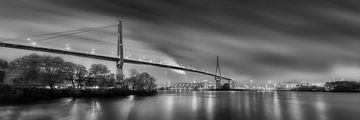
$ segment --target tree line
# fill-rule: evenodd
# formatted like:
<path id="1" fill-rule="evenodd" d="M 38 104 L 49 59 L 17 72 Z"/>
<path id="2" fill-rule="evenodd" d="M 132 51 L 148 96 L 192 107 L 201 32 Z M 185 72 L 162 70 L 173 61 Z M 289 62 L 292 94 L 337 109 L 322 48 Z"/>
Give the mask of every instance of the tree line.
<path id="1" fill-rule="evenodd" d="M 325 85 L 325 89 L 326 91 L 343 92 L 359 92 L 360 90 L 360 82 L 354 81 L 334 81 L 330 82 L 326 82 Z"/>
<path id="2" fill-rule="evenodd" d="M 73 88 L 85 88 L 89 86 L 110 87 L 114 87 L 112 83 L 114 83 L 115 79 L 115 74 L 111 73 L 107 66 L 102 64 L 92 64 L 90 68 L 88 69 L 83 65 L 70 62 L 66 61 L 60 57 L 55 57 L 47 55 L 30 54 L 15 59 L 9 62 L 0 59 L 0 83 L 4 83 L 6 78 L 8 84 L 19 86 L 49 86 L 51 90 L 55 89 L 56 84 L 68 82 L 71 83 Z M 135 69 L 131 69 L 129 78 L 126 78 L 123 86 L 129 87 L 133 89 L 153 89 L 157 86 L 155 83 L 156 79 L 147 73 L 138 73 Z M 124 75 L 117 75 L 122 79 L 124 79 Z"/>

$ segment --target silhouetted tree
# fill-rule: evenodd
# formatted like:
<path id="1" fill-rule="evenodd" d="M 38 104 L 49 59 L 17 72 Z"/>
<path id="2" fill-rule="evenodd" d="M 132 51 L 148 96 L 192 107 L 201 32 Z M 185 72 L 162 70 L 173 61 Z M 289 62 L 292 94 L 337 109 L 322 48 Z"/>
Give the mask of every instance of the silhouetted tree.
<path id="1" fill-rule="evenodd" d="M 69 62 L 65 62 L 63 65 L 62 72 L 65 78 L 65 80 L 70 81 L 71 81 L 73 88 L 75 88 L 75 75 L 76 65 L 73 63 Z"/>
<path id="2" fill-rule="evenodd" d="M 96 75 L 104 75 L 110 72 L 107 67 L 106 65 L 100 64 L 92 64 L 90 69 L 89 70 L 90 73 Z"/>
<path id="3" fill-rule="evenodd" d="M 132 84 L 133 90 L 151 90 L 156 88 L 156 83 L 155 85 L 156 79 L 152 76 L 151 76 L 147 73 L 146 72 L 140 73 L 134 69 L 130 69 L 129 72 L 129 78 L 127 78 L 125 79 L 128 84 Z"/>
<path id="4" fill-rule="evenodd" d="M 87 78 L 86 76 L 85 79 L 85 89 L 87 85 L 88 86 L 94 86 L 98 84 L 98 82 L 95 77 L 89 77 L 89 76 L 93 76 L 90 74 Z"/>
<path id="5" fill-rule="evenodd" d="M 124 86 L 128 86 L 131 85 L 133 90 L 135 90 L 135 87 L 137 83 L 136 83 L 140 73 L 136 70 L 134 69 L 130 69 L 129 72 L 129 78 L 127 78 L 125 79 L 126 85 Z"/>
<path id="6" fill-rule="evenodd" d="M 100 64 L 92 64 L 90 69 L 89 70 L 92 76 L 90 77 L 94 77 L 99 85 L 99 86 L 103 87 L 104 84 L 106 80 L 106 78 L 105 78 L 108 73 L 110 72 L 107 67 L 106 65 Z"/>
<path id="7" fill-rule="evenodd" d="M 358 82 L 352 81 L 335 81 L 333 82 L 326 82 L 325 87 L 327 90 L 332 91 L 344 92 L 359 91 L 360 89 L 360 84 Z"/>
<path id="8" fill-rule="evenodd" d="M 63 80 L 68 80 L 72 82 L 73 87 L 75 87 L 75 82 L 80 83 L 84 81 L 87 74 L 86 68 L 82 65 L 77 65 L 73 63 L 64 61 L 61 57 L 54 57 L 46 55 L 42 56 L 35 54 L 31 54 L 16 59 L 10 62 L 9 67 L 9 75 L 11 79 L 13 84 L 18 85 L 34 85 L 32 84 L 41 85 L 49 85 L 52 90 L 53 90 L 56 83 L 61 83 L 65 81 Z M 98 69 L 94 69 L 95 71 L 99 71 Z"/>
<path id="9" fill-rule="evenodd" d="M 8 68 L 8 62 L 2 59 L 0 59 L 0 83 L 3 83 L 6 76 L 6 72 L 5 69 Z"/>
<path id="10" fill-rule="evenodd" d="M 115 82 L 115 74 L 114 73 L 110 73 L 110 74 L 106 76 L 106 80 L 111 84 L 111 86 L 115 87 L 114 86 L 113 82 L 114 84 Z M 109 84 L 108 83 L 108 85 L 109 85 Z"/>
<path id="11" fill-rule="evenodd" d="M 12 83 L 16 85 L 28 85 L 35 84 L 39 83 L 41 60 L 42 57 L 36 54 L 29 54 L 31 55 L 24 56 L 16 59 L 10 62 L 10 75 L 12 79 Z"/>
<path id="12" fill-rule="evenodd" d="M 65 62 L 62 58 L 58 57 L 46 56 L 42 56 L 41 63 L 41 72 L 40 70 L 42 81 L 40 81 L 44 84 L 48 84 L 50 86 L 51 90 L 54 90 L 54 87 L 56 83 L 61 83 L 64 78 L 63 74 L 62 73 L 62 69 Z"/>
<path id="13" fill-rule="evenodd" d="M 75 65 L 75 71 L 74 71 L 76 79 L 75 80 L 78 84 L 78 86 L 79 88 L 81 83 L 82 85 L 85 81 L 86 75 L 88 74 L 88 70 L 87 72 L 86 67 L 80 64 L 76 64 L 78 65 Z M 85 85 L 84 87 L 86 87 Z"/>
<path id="14" fill-rule="evenodd" d="M 144 72 L 140 74 L 141 78 L 139 83 L 144 83 L 139 85 L 141 86 L 138 86 L 143 89 L 150 90 L 155 89 L 156 87 L 156 83 L 155 85 L 156 79 L 154 77 L 149 75 L 148 73 Z"/>
<path id="15" fill-rule="evenodd" d="M 230 89 L 230 84 L 229 83 L 225 83 L 222 88 L 223 89 Z"/>

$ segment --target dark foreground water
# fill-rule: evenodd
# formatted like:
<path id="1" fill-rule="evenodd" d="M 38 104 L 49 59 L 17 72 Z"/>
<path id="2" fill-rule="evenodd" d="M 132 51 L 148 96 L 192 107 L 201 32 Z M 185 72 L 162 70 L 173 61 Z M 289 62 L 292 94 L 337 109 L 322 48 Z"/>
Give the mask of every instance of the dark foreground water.
<path id="1" fill-rule="evenodd" d="M 139 97 L 129 96 L 125 98 L 97 99 L 63 99 L 38 103 L 29 105 L 12 105 L 0 106 L 0 120 L 236 120 L 327 120 L 360 120 L 360 93 L 335 93 L 301 92 L 252 92 L 248 91 L 230 92 L 208 92 L 172 92 L 172 94 L 162 94 L 151 97 Z"/>

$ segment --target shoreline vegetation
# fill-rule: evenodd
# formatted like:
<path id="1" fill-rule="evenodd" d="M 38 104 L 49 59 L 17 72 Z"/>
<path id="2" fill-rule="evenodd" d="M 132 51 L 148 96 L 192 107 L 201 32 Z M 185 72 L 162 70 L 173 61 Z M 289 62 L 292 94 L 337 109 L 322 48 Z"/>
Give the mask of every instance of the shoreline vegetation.
<path id="1" fill-rule="evenodd" d="M 156 79 L 148 73 L 144 72 L 141 73 L 134 69 L 130 69 L 127 77 L 122 74 L 111 73 L 107 66 L 102 64 L 93 64 L 88 68 L 81 64 L 77 64 L 66 61 L 59 57 L 55 57 L 47 55 L 30 54 L 15 59 L 10 62 L 0 59 L 0 103 L 19 103 L 34 102 L 44 100 L 49 100 L 68 97 L 81 98 L 87 97 L 92 98 L 119 97 L 131 95 L 144 96 L 151 96 L 157 94 L 156 85 Z"/>
<path id="2" fill-rule="evenodd" d="M 70 97 L 77 98 L 97 98 L 122 97 L 130 95 L 143 96 L 150 96 L 158 94 L 158 90 L 156 88 L 156 78 L 145 72 L 141 73 L 134 69 L 129 69 L 129 75 L 126 79 L 123 74 L 117 74 L 111 73 L 105 65 L 99 64 L 92 64 L 88 70 L 84 65 L 68 62 L 59 57 L 54 57 L 46 55 L 41 56 L 36 54 L 31 54 L 17 58 L 9 62 L 0 59 L 0 103 L 24 103 L 35 102 L 45 100 L 51 100 Z M 353 81 L 335 81 L 333 82 L 327 82 L 324 86 L 304 85 L 300 85 L 292 89 L 282 90 L 280 91 L 295 91 L 318 92 L 360 92 L 360 83 Z M 230 84 L 224 84 L 222 89 L 210 89 L 205 91 L 250 91 L 253 89 L 230 89 Z"/>
<path id="3" fill-rule="evenodd" d="M 29 103 L 46 100 L 53 100 L 63 98 L 70 98 L 68 97 L 77 98 L 104 98 L 119 97 L 123 97 L 131 95 L 142 96 L 150 96 L 157 95 L 157 90 L 134 90 L 117 88 L 107 89 L 102 88 L 98 89 L 59 89 L 53 90 L 41 88 L 24 88 L 26 87 L 17 88 L 12 86 L 6 85 L 1 85 L 0 93 L 0 103 Z"/>
<path id="4" fill-rule="evenodd" d="M 360 92 L 360 83 L 355 81 L 333 81 L 331 82 L 326 82 L 324 86 L 306 85 L 300 85 L 295 88 L 291 89 L 291 91 L 298 91 L 315 92 Z"/>

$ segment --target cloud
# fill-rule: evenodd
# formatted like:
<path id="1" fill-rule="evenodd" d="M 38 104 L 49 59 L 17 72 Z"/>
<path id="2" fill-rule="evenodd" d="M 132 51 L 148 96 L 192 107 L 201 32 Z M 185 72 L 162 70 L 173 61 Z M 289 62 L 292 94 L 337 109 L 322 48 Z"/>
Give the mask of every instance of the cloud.
<path id="1" fill-rule="evenodd" d="M 139 49 L 127 50 L 139 55 L 147 53 L 155 54 L 162 53 L 155 58 L 164 55 L 177 61 L 175 63 L 190 64 L 211 70 L 215 68 L 215 56 L 221 56 L 221 63 L 224 73 L 230 77 L 239 78 L 249 78 L 262 80 L 271 79 L 285 80 L 290 78 L 299 77 L 305 78 L 310 80 L 327 79 L 334 74 L 333 65 L 353 66 L 358 65 L 360 60 L 359 54 L 360 48 L 356 45 L 360 44 L 358 32 L 360 28 L 359 20 L 360 2 L 348 0 L 297 0 L 293 1 L 283 0 L 268 1 L 264 0 L 242 0 L 238 1 L 228 0 L 187 0 L 177 1 L 171 0 L 167 1 L 155 0 L 150 1 L 136 0 L 127 1 L 123 0 L 36 0 L 32 1 L 18 0 L 2 1 L 0 9 L 0 27 L 9 29 L 0 29 L 2 37 L 9 38 L 30 34 L 42 33 L 48 31 L 59 31 L 92 26 L 99 26 L 117 23 L 117 18 L 122 18 L 124 25 L 124 31 L 125 41 L 137 41 L 129 44 Z M 105 44 L 105 51 L 112 51 L 109 46 L 113 43 L 102 39 L 102 35 L 86 36 L 75 36 L 81 38 L 78 42 L 88 41 L 87 46 L 101 47 Z M 354 79 L 354 75 L 344 75 Z M 73 48 L 81 48 L 80 45 Z M 346 71 L 344 68 L 338 71 Z"/>

